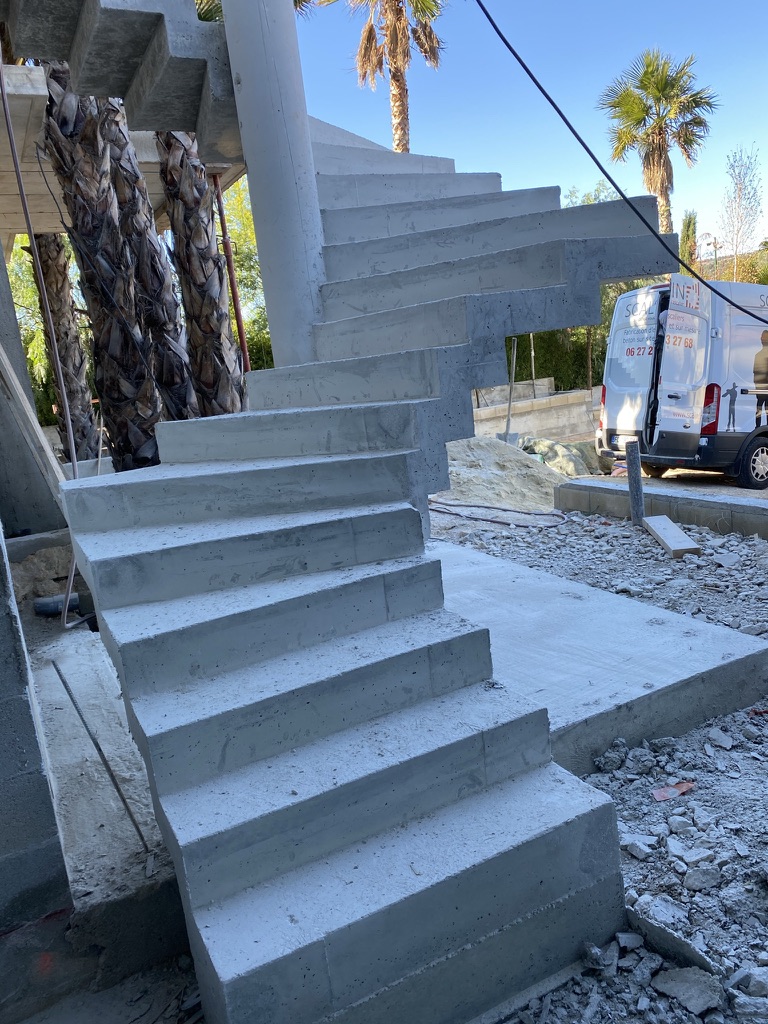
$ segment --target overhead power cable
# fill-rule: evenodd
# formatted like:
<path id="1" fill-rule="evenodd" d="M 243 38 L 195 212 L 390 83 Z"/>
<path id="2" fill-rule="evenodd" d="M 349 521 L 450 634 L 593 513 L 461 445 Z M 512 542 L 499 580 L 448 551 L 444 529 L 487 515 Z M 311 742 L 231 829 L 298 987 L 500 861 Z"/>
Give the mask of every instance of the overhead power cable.
<path id="1" fill-rule="evenodd" d="M 564 112 L 538 79 L 509 41 L 499 27 L 482 0 L 475 1 L 499 39 L 534 85 L 549 104 L 609 183 L 647 229 L 670 255 L 694 278 L 729 305 L 755 320 L 768 326 L 768 320 L 741 305 L 716 288 L 680 257 L 625 193 L 577 130 Z"/>

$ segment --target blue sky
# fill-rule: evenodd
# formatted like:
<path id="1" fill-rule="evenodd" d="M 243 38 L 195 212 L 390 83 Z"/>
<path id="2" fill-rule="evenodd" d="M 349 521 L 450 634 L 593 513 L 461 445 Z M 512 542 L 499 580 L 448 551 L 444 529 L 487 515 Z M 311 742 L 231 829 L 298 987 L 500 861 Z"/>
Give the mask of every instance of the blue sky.
<path id="1" fill-rule="evenodd" d="M 715 89 L 721 104 L 711 119 L 711 132 L 697 165 L 689 171 L 680 155 L 673 156 L 675 183 L 672 206 L 675 231 L 680 228 L 684 211 L 692 209 L 698 213 L 698 232 L 721 236 L 720 212 L 727 183 L 726 158 L 738 145 L 758 148 L 764 190 L 768 184 L 768 142 L 766 138 L 768 71 L 762 38 L 765 25 L 753 0 L 732 0 L 726 5 L 705 0 L 691 6 L 650 9 L 600 0 L 589 0 L 584 4 L 552 0 L 524 4 L 507 0 L 485 0 L 486 5 L 507 37 L 629 195 L 643 193 L 639 160 L 633 153 L 625 164 L 609 164 L 608 119 L 595 105 L 602 90 L 645 49 L 659 47 L 679 60 L 694 52 L 698 85 Z M 432 71 L 416 53 L 409 75 L 411 107 L 411 151 L 453 157 L 458 171 L 500 171 L 504 189 L 551 185 L 590 191 L 601 175 L 495 36 L 474 0 L 449 0 L 435 26 L 445 45 L 440 70 Z M 341 1 L 299 20 L 299 41 L 309 113 L 385 145 L 391 145 L 387 83 L 382 81 L 375 92 L 357 87 L 354 56 L 364 18 Z M 765 213 L 755 240 L 768 236 L 768 218 Z"/>

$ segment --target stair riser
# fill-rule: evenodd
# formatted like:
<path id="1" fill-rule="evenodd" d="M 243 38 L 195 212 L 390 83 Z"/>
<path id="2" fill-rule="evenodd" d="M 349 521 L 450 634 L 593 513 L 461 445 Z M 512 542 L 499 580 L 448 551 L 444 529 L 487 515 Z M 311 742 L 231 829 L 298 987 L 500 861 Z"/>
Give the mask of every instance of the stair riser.
<path id="1" fill-rule="evenodd" d="M 204 1006 L 209 1024 L 247 1024 L 256 1018 L 275 1024 L 307 1024 L 332 1017 L 333 1024 L 391 1024 L 392 1020 L 417 1021 L 427 1024 L 462 1024 L 581 958 L 586 920 L 590 921 L 589 940 L 602 945 L 625 924 L 622 877 L 617 863 L 596 862 L 593 853 L 616 845 L 615 825 L 604 816 L 590 813 L 419 894 L 267 964 L 252 973 L 223 983 L 216 976 L 194 927 L 190 936 L 199 974 L 211 1001 Z"/>
<path id="2" fill-rule="evenodd" d="M 445 260 L 404 272 L 378 275 L 361 280 L 332 282 L 320 287 L 325 321 L 331 321 L 470 294 L 552 286 L 564 282 L 562 243 L 550 243 L 449 262 Z"/>
<path id="3" fill-rule="evenodd" d="M 535 727 L 543 712 L 534 712 L 484 732 L 476 732 L 461 740 L 330 790 L 305 802 L 301 800 L 301 776 L 297 776 L 296 804 L 252 819 L 240 827 L 186 845 L 179 852 L 184 861 L 186 879 L 192 905 L 199 906 L 234 895 L 246 884 L 256 885 L 335 852 L 379 832 L 427 814 L 549 760 L 549 745 L 545 727 Z M 242 794 L 254 804 L 254 815 L 258 815 L 258 794 Z"/>
<path id="4" fill-rule="evenodd" d="M 344 455 L 360 452 L 388 451 L 414 447 L 413 406 L 360 406 L 298 410 L 292 409 L 285 413 L 246 414 L 187 422 L 160 424 L 157 431 L 161 460 L 168 463 L 178 463 L 242 459 L 287 458 L 318 455 Z"/>
<path id="5" fill-rule="evenodd" d="M 436 358 L 431 350 L 400 352 L 395 356 L 373 357 L 334 363 L 314 364 L 307 370 L 301 366 L 246 373 L 247 401 L 250 409 L 309 408 L 320 405 L 402 400 L 418 400 L 436 397 L 440 390 Z"/>
<path id="6" fill-rule="evenodd" d="M 195 679 L 205 679 L 291 651 L 409 616 L 442 607 L 443 596 L 439 562 L 424 562 L 419 565 L 289 599 L 263 608 L 222 616 L 201 624 L 196 622 L 176 630 L 168 629 L 139 641 L 122 643 L 111 634 L 108 610 L 103 617 L 102 635 L 108 650 L 121 669 L 121 678 L 127 693 L 132 696 L 191 685 Z"/>
<path id="7" fill-rule="evenodd" d="M 203 522 L 207 519 L 288 513 L 301 509 L 320 509 L 408 500 L 412 489 L 408 455 L 382 455 L 354 460 L 325 460 L 308 464 L 279 464 L 254 470 L 216 473 L 191 468 L 188 474 L 159 482 L 132 480 L 127 487 L 125 481 L 84 488 L 62 488 L 68 521 L 74 533 L 177 523 Z"/>
<path id="8" fill-rule="evenodd" d="M 378 239 L 439 228 L 474 224 L 480 221 L 501 217 L 516 217 L 559 209 L 561 191 L 555 187 L 458 197 L 437 202 L 397 203 L 377 207 L 328 210 L 323 213 L 324 238 L 327 245 Z"/>
<path id="9" fill-rule="evenodd" d="M 334 521 L 309 524 L 297 528 L 219 538 L 120 557 L 89 560 L 90 577 L 95 585 L 101 609 L 106 609 L 265 582 L 282 580 L 290 577 L 418 554 L 424 549 L 421 518 L 416 509 L 407 508 L 378 514 L 356 517 L 344 516 Z M 80 545 L 83 553 L 88 558 L 87 546 Z"/>
<path id="10" fill-rule="evenodd" d="M 476 630 L 454 639 L 411 651 L 250 705 L 146 738 L 141 745 L 149 751 L 159 792 L 164 793 L 201 783 L 218 773 L 231 771 L 333 734 L 341 723 L 348 728 L 419 702 L 491 678 L 492 670 L 487 630 Z"/>
<path id="11" fill-rule="evenodd" d="M 400 174 L 394 177 L 385 174 L 353 175 L 319 175 L 317 179 L 320 205 L 322 210 L 436 199 L 446 197 L 499 192 L 501 188 L 501 175 L 493 173 L 463 173 L 459 174 L 441 173 L 429 174 Z"/>

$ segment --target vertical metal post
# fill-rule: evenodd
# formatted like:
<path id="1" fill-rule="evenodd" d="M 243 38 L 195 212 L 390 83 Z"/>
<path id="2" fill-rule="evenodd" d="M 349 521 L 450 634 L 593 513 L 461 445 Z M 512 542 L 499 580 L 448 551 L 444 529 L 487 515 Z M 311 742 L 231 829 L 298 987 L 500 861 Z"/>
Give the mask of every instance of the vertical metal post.
<path id="1" fill-rule="evenodd" d="M 517 338 L 515 335 L 512 340 L 510 356 L 509 375 L 509 390 L 506 426 L 504 439 L 507 444 L 509 439 L 511 420 L 511 409 L 513 398 L 513 391 L 515 379 L 516 367 L 516 358 Z"/>
<path id="2" fill-rule="evenodd" d="M 626 441 L 626 457 L 631 517 L 632 523 L 637 526 L 642 526 L 642 521 L 645 516 L 639 448 L 639 443 L 637 439 Z"/>
<path id="3" fill-rule="evenodd" d="M 530 332 L 530 358 L 531 366 L 532 388 L 532 396 L 535 400 L 536 396 L 535 369 L 535 357 L 534 334 Z"/>
<path id="4" fill-rule="evenodd" d="M 238 335 L 239 342 L 243 360 L 243 372 L 249 372 L 251 368 L 242 313 L 230 239 L 228 232 L 219 174 L 212 174 L 211 178 L 215 191 L 224 252 L 226 261 L 230 288 Z"/>

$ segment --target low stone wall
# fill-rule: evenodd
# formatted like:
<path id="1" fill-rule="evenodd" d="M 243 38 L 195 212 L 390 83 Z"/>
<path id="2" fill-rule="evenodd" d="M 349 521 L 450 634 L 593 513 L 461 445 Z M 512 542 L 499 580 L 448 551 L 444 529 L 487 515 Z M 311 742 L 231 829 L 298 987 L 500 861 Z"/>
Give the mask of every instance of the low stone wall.
<path id="1" fill-rule="evenodd" d="M 562 440 L 586 440 L 594 437 L 593 402 L 592 391 L 586 390 L 548 394 L 534 399 L 516 400 L 514 392 L 510 418 L 510 433 Z M 475 435 L 494 437 L 505 432 L 507 417 L 507 402 L 474 408 Z M 491 389 L 496 393 L 509 391 L 505 388 Z"/>

